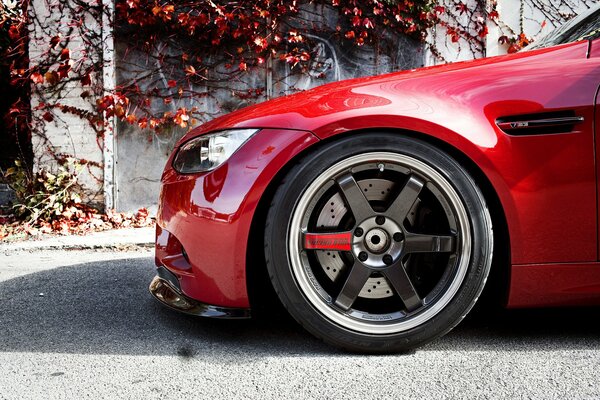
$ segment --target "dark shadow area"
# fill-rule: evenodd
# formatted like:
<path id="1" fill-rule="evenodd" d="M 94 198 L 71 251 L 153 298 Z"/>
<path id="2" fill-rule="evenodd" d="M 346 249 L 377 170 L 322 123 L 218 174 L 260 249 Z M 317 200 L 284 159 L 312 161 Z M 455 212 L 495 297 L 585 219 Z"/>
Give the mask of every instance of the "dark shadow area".
<path id="1" fill-rule="evenodd" d="M 144 258 L 97 262 L 53 269 L 0 282 L 0 352 L 47 352 L 89 354 L 176 355 L 182 358 L 207 357 L 219 362 L 241 362 L 249 357 L 308 355 L 336 356 L 346 354 L 315 339 L 285 314 L 277 309 L 272 315 L 245 321 L 226 321 L 197 318 L 177 313 L 165 308 L 153 299 L 146 288 L 154 273 L 152 258 Z M 596 322 L 600 316 L 600 308 L 500 311 L 490 311 L 480 308 L 448 335 L 425 347 L 421 351 L 444 350 L 496 350 L 500 351 L 533 350 L 600 349 L 600 327 Z"/>
<path id="2" fill-rule="evenodd" d="M 491 307 L 487 304 L 483 306 L 476 306 L 460 325 L 445 337 L 427 346 L 427 350 L 447 349 L 515 351 L 551 351 L 600 349 L 600 326 L 597 322 L 600 318 L 600 307 L 526 309 L 516 309 L 510 310 Z"/>
<path id="3" fill-rule="evenodd" d="M 195 357 L 207 353 L 226 353 L 230 356 L 239 353 L 273 354 L 322 353 L 332 354 L 337 351 L 314 339 L 287 316 L 280 312 L 274 313 L 274 320 L 241 320 L 233 321 L 209 319 L 190 316 L 167 309 L 155 300 L 148 291 L 148 286 L 155 273 L 154 263 L 152 258 L 138 258 L 97 262 L 57 268 L 0 282 L 0 351 L 151 355 L 178 355 L 185 358 Z"/>

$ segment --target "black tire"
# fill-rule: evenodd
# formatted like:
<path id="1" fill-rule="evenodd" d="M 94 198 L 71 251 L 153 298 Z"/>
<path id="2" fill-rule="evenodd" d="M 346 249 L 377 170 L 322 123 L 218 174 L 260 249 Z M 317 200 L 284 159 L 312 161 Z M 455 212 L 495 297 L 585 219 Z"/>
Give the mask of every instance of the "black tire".
<path id="1" fill-rule="evenodd" d="M 369 133 L 350 136 L 325 144 L 304 157 L 287 173 L 276 192 L 268 213 L 265 228 L 265 254 L 269 275 L 275 290 L 286 309 L 308 331 L 326 342 L 351 351 L 373 353 L 401 352 L 418 347 L 447 333 L 460 322 L 473 307 L 484 287 L 492 261 L 493 237 L 491 219 L 483 195 L 468 172 L 450 156 L 425 141 L 389 133 Z M 323 240 L 310 241 L 302 232 L 302 224 L 293 225 L 291 221 L 306 221 L 306 229 L 327 229 L 313 223 L 327 211 L 320 205 L 337 194 L 343 201 L 341 222 L 333 230 L 338 231 L 372 226 L 358 221 L 363 199 L 367 199 L 371 212 L 385 214 L 389 222 L 399 220 L 395 228 L 370 228 L 371 238 L 352 236 L 351 251 L 330 251 L 344 261 L 339 273 L 332 279 L 321 260 L 328 248 L 315 250 L 310 246 L 322 246 Z M 393 264 L 382 268 L 373 266 L 382 259 L 374 238 L 383 230 L 382 238 L 389 253 L 399 245 Z M 385 295 L 380 290 L 377 298 L 370 296 L 360 284 L 365 278 L 370 285 L 374 278 L 388 286 Z M 377 201 L 369 199 L 364 181 L 390 185 Z M 422 233 L 426 249 L 419 247 L 412 231 Z M 402 240 L 395 244 L 391 238 L 398 226 L 402 231 Z M 367 248 L 367 261 L 359 262 L 357 255 L 362 248 Z M 365 187 L 362 200 L 352 189 Z M 411 179 L 419 183 L 412 193 L 409 187 Z M 398 198 L 410 199 L 406 207 Z M 402 289 L 407 279 L 410 284 L 407 290 Z M 426 232 L 433 226 L 436 233 Z M 332 242 L 325 240 L 327 246 L 333 246 Z M 405 278 L 397 278 L 404 271 Z"/>

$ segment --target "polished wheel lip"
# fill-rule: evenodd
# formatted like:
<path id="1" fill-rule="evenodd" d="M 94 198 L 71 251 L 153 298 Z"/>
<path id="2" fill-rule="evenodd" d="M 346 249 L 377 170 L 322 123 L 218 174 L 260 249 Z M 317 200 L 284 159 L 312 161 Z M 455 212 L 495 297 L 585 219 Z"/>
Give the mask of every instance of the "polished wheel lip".
<path id="1" fill-rule="evenodd" d="M 328 319 L 345 328 L 362 333 L 382 335 L 403 332 L 419 326 L 436 316 L 455 296 L 465 278 L 470 262 L 472 242 L 471 237 L 471 228 L 465 207 L 460 197 L 448 180 L 432 167 L 413 157 L 403 154 L 388 152 L 371 152 L 350 157 L 337 163 L 321 174 L 312 182 L 301 196 L 294 209 L 287 232 L 288 256 L 292 272 L 301 291 L 314 308 Z M 381 320 L 365 321 L 352 316 L 360 311 L 343 312 L 332 305 L 332 300 L 319 284 L 306 264 L 306 256 L 301 250 L 301 241 L 303 236 L 302 221 L 308 205 L 323 186 L 329 181 L 343 172 L 359 165 L 379 162 L 389 162 L 409 169 L 411 173 L 424 177 L 441 188 L 453 207 L 461 235 L 459 257 L 454 276 L 444 293 L 435 301 L 412 315 L 408 315 L 400 311 L 394 314 L 397 318 L 407 317 L 400 321 L 386 313 Z"/>

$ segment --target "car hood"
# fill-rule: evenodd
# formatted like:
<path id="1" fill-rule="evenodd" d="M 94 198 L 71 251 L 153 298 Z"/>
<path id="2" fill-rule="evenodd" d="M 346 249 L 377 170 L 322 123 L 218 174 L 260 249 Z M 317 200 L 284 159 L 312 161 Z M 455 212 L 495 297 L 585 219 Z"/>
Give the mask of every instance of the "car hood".
<path id="1" fill-rule="evenodd" d="M 192 130 L 181 139 L 178 144 L 198 135 L 214 131 L 236 128 L 268 128 L 311 131 L 318 136 L 323 125 L 335 130 L 335 121 L 349 117 L 368 116 L 375 118 L 379 115 L 400 115 L 430 114 L 436 111 L 433 103 L 441 101 L 457 101 L 457 95 L 464 96 L 482 86 L 490 83 L 502 73 L 503 65 L 526 63 L 533 66 L 531 58 L 555 57 L 555 52 L 562 52 L 572 56 L 569 48 L 577 46 L 582 47 L 582 43 L 578 42 L 544 49 L 437 66 L 402 71 L 383 75 L 353 79 L 326 84 L 313 89 L 282 97 L 244 108 L 217 118 Z"/>

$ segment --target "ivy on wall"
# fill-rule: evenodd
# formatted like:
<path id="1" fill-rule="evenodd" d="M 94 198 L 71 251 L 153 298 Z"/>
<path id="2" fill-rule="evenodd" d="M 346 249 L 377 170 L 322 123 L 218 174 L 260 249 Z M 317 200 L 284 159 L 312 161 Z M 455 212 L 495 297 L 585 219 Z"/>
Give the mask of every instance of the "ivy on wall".
<path id="1" fill-rule="evenodd" d="M 284 65 L 295 74 L 307 74 L 312 64 L 319 62 L 313 41 L 316 33 L 349 46 L 375 46 L 389 34 L 404 35 L 423 43 L 440 62 L 445 62 L 439 41 L 431 35 L 432 30 L 445 36 L 444 45 L 463 47 L 475 57 L 485 53 L 485 42 L 490 24 L 498 26 L 503 33 L 500 39 L 512 53 L 527 45 L 533 39 L 524 33 L 524 6 L 540 9 L 545 19 L 540 24 L 541 29 L 546 23 L 555 26 L 576 14 L 572 6 L 567 0 L 521 0 L 521 26 L 516 30 L 503 23 L 494 0 L 246 0 L 228 1 L 206 0 L 116 0 L 114 15 L 109 16 L 122 52 L 126 55 L 133 51 L 143 60 L 144 68 L 122 80 L 112 93 L 106 94 L 102 82 L 103 56 L 103 40 L 101 23 L 107 12 L 101 0 L 48 0 L 36 2 L 29 0 L 4 0 L 0 5 L 0 55 L 5 74 L 3 79 L 17 96 L 3 113 L 9 130 L 36 134 L 43 142 L 47 125 L 74 116 L 91 127 L 101 149 L 107 117 L 115 117 L 124 123 L 158 132 L 169 127 L 189 128 L 207 117 L 198 107 L 178 106 L 187 100 L 210 96 L 210 86 L 225 87 L 231 83 L 248 81 L 255 73 Z M 317 24 L 302 13 L 310 8 L 327 10 L 336 15 L 335 24 Z M 231 95 L 251 102 L 265 99 L 264 87 L 249 87 L 247 91 L 232 90 Z M 73 159 L 73 154 L 56 152 L 49 141 L 44 149 L 60 166 Z M 101 181 L 102 164 L 80 159 L 76 162 Z M 28 172 L 24 178 L 36 182 L 30 164 L 22 163 Z M 178 104 L 166 111 L 158 105 Z M 593 0 L 583 0 L 584 4 L 591 5 Z"/>
<path id="2" fill-rule="evenodd" d="M 324 32 L 340 41 L 345 41 L 357 46 L 372 45 L 388 32 L 400 33 L 422 41 L 428 41 L 428 31 L 433 27 L 442 28 L 450 43 L 465 43 L 474 55 L 482 54 L 489 21 L 498 25 L 505 33 L 499 40 L 510 44 L 509 52 L 517 51 L 532 40 L 524 34 L 522 24 L 518 32 L 503 24 L 494 1 L 475 0 L 467 3 L 461 0 L 447 0 L 441 3 L 430 0 L 318 0 L 307 2 L 283 0 L 235 1 L 191 0 L 174 2 L 166 0 L 116 0 L 114 24 L 120 38 L 126 38 L 127 44 L 140 50 L 160 68 L 167 63 L 171 68 L 171 75 L 167 77 L 167 91 L 152 85 L 141 87 L 138 83 L 144 75 L 120 84 L 111 95 L 101 98 L 102 43 L 101 30 L 88 27 L 102 20 L 103 7 L 100 0 L 46 1 L 47 14 L 40 18 L 30 6 L 30 0 L 2 2 L 0 13 L 0 40 L 3 59 L 10 67 L 10 83 L 14 88 L 31 86 L 36 95 L 44 99 L 36 106 L 42 121 L 18 120 L 30 122 L 30 129 L 37 129 L 56 118 L 54 109 L 77 115 L 95 127 L 98 136 L 102 136 L 104 116 L 115 116 L 129 123 L 157 130 L 169 125 L 188 127 L 195 111 L 182 108 L 166 115 L 157 115 L 152 108 L 150 99 L 158 98 L 167 103 L 176 98 L 200 95 L 189 88 L 204 85 L 216 75 L 209 72 L 216 67 L 214 55 L 218 54 L 225 62 L 227 71 L 216 74 L 223 80 L 240 79 L 269 62 L 286 63 L 301 74 L 312 59 L 310 33 L 316 31 Z M 334 9 L 339 15 L 339 22 L 334 26 L 297 25 L 291 26 L 289 22 L 305 3 L 323 4 Z M 574 8 L 566 1 L 549 4 L 540 0 L 527 0 L 547 18 L 541 23 L 556 25 L 576 14 Z M 86 88 L 80 95 L 84 102 L 89 97 L 94 103 L 94 109 L 63 104 L 62 99 L 71 82 L 78 82 Z M 46 49 L 28 61 L 28 25 L 36 27 L 32 32 L 36 40 L 47 40 Z M 18 99 L 10 108 L 11 115 L 29 113 L 29 99 Z M 443 61 L 443 56 L 431 40 L 428 44 L 431 52 Z M 151 77 L 157 71 L 150 67 L 144 74 Z M 173 52 L 164 47 L 169 45 L 178 49 Z"/>
<path id="3" fill-rule="evenodd" d="M 151 102 L 158 97 L 167 104 L 175 98 L 201 96 L 193 88 L 205 85 L 217 76 L 223 81 L 238 80 L 269 63 L 285 63 L 301 74 L 313 58 L 310 33 L 316 31 L 357 46 L 372 45 L 388 32 L 400 33 L 422 41 L 426 40 L 428 29 L 438 24 L 443 25 L 452 41 L 463 39 L 476 49 L 481 47 L 481 40 L 486 34 L 484 14 L 490 11 L 478 5 L 476 10 L 471 10 L 463 2 L 456 2 L 450 7 L 438 5 L 430 0 L 323 0 L 311 2 L 327 5 L 339 14 L 339 23 L 334 26 L 314 26 L 308 21 L 302 26 L 291 26 L 289 22 L 306 2 L 274 0 L 220 2 L 205 0 L 175 2 L 160 0 L 116 0 L 114 24 L 120 38 L 124 38 L 131 47 L 143 51 L 153 67 L 146 70 L 143 75 L 121 83 L 111 95 L 98 98 L 101 94 L 102 47 L 100 30 L 90 29 L 91 21 L 101 21 L 103 11 L 100 0 L 48 0 L 46 14 L 41 18 L 29 7 L 29 14 L 5 17 L 4 26 L 12 30 L 12 46 L 6 52 L 10 59 L 27 59 L 26 48 L 16 43 L 27 39 L 22 26 L 33 25 L 33 40 L 40 46 L 39 40 L 47 39 L 45 50 L 32 59 L 28 68 L 13 68 L 11 72 L 14 86 L 31 86 L 36 96 L 43 99 L 35 105 L 39 121 L 31 121 L 31 128 L 42 131 L 45 123 L 51 122 L 60 115 L 57 111 L 73 114 L 87 121 L 102 137 L 104 116 L 115 116 L 125 122 L 156 130 L 173 125 L 188 127 L 199 110 L 180 108 L 173 112 L 157 114 Z M 66 104 L 61 101 L 71 82 L 78 82 L 86 88 L 81 95 L 83 101 L 93 102 L 93 109 Z M 171 68 L 165 91 L 156 71 L 165 65 Z M 216 67 L 215 54 L 225 61 L 226 71 L 210 74 Z M 147 76 L 156 76 L 155 85 L 138 85 Z M 261 88 L 237 96 L 262 96 Z M 23 112 L 29 101 L 23 101 L 15 107 Z M 492 5 L 490 17 L 496 15 Z M 462 22 L 467 14 L 467 22 Z"/>
<path id="4" fill-rule="evenodd" d="M 0 4 L 0 93 L 4 94 L 0 98 L 0 147 L 2 151 L 0 159 L 0 168 L 5 169 L 13 164 L 16 158 L 24 160 L 31 160 L 30 135 L 29 123 L 30 119 L 29 84 L 27 77 L 27 71 L 29 67 L 28 52 L 27 21 L 27 2 L 5 1 Z"/>
<path id="5" fill-rule="evenodd" d="M 427 30 L 437 22 L 445 9 L 429 0 L 416 1 L 338 0 L 311 2 L 327 7 L 338 15 L 337 22 L 332 26 L 314 23 L 314 19 L 303 19 L 302 8 L 307 2 L 276 0 L 217 2 L 203 0 L 172 3 L 149 0 L 129 0 L 117 2 L 115 17 L 119 38 L 133 48 L 143 49 L 148 59 L 145 63 L 145 71 L 141 76 L 119 85 L 116 96 L 106 98 L 100 106 L 102 110 L 143 128 L 159 129 L 169 125 L 188 127 L 195 117 L 202 118 L 197 109 L 179 108 L 161 115 L 155 115 L 156 107 L 148 99 L 149 90 L 153 99 L 160 98 L 166 105 L 177 99 L 211 95 L 205 89 L 229 82 L 241 82 L 247 76 L 277 63 L 285 63 L 296 73 L 306 73 L 310 63 L 315 61 L 313 37 L 316 34 L 357 46 L 371 45 L 388 32 L 402 33 L 418 40 L 425 40 Z M 264 87 L 259 86 L 232 92 L 235 97 L 260 99 L 264 94 Z M 163 71 L 172 71 L 165 85 L 160 79 Z M 149 86 L 146 80 L 157 79 Z"/>

